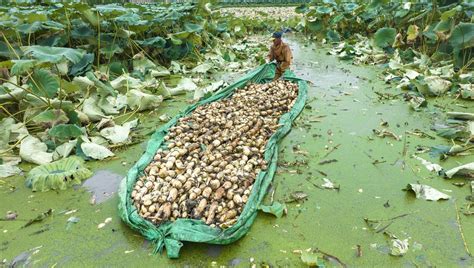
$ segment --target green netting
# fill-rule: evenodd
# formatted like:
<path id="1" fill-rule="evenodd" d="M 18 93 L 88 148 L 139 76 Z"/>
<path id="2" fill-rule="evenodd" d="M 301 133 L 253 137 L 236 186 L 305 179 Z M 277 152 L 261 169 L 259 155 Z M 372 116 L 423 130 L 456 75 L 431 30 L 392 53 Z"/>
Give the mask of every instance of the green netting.
<path id="1" fill-rule="evenodd" d="M 164 137 L 167 133 L 168 129 L 176 124 L 179 118 L 186 116 L 199 106 L 231 96 L 236 89 L 241 88 L 249 82 L 264 83 L 271 81 L 274 76 L 276 66 L 273 62 L 261 66 L 250 72 L 231 85 L 213 95 L 190 106 L 183 112 L 177 115 L 154 133 L 148 143 L 146 151 L 138 161 L 130 170 L 121 183 L 119 194 L 119 213 L 123 221 L 133 229 L 139 232 L 147 239 L 156 243 L 155 253 L 161 252 L 165 246 L 168 258 L 178 258 L 180 249 L 182 245 L 182 241 L 201 242 L 213 244 L 228 244 L 237 240 L 246 234 L 250 228 L 259 210 L 265 207 L 261 204 L 276 171 L 278 155 L 278 142 L 290 131 L 292 123 L 303 109 L 307 98 L 307 85 L 305 81 L 297 78 L 289 69 L 284 75 L 282 79 L 298 82 L 299 92 L 296 102 L 289 112 L 281 116 L 279 122 L 281 126 L 271 137 L 266 146 L 264 157 L 268 164 L 267 170 L 260 172 L 255 181 L 247 203 L 237 221 L 234 225 L 227 229 L 212 228 L 201 221 L 190 219 L 179 219 L 173 222 L 168 222 L 157 226 L 139 216 L 138 212 L 131 199 L 131 195 L 135 182 L 152 160 L 157 150 L 164 143 Z"/>

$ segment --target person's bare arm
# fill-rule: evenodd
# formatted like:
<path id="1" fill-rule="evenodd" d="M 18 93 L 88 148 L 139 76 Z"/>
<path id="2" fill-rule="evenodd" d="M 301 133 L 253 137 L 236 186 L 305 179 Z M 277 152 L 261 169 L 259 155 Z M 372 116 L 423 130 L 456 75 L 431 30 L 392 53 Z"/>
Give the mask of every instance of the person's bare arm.
<path id="1" fill-rule="evenodd" d="M 274 58 L 274 54 L 273 47 L 271 47 L 269 52 L 267 56 L 267 58 L 269 62 L 274 60 L 275 56 Z"/>

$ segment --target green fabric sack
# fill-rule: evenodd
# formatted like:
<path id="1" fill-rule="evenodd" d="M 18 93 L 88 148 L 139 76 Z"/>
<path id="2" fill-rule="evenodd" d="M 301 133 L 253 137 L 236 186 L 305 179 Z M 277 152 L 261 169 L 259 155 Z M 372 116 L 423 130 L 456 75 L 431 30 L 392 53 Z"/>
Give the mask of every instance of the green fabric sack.
<path id="1" fill-rule="evenodd" d="M 161 252 L 165 247 L 168 258 L 178 258 L 180 249 L 183 245 L 181 241 L 200 242 L 214 244 L 229 244 L 244 236 L 249 230 L 259 210 L 270 211 L 270 207 L 261 205 L 264 197 L 276 171 L 278 155 L 278 143 L 290 130 L 293 122 L 304 108 L 307 97 L 307 85 L 305 81 L 298 78 L 290 71 L 285 72 L 283 79 L 298 83 L 299 93 L 296 102 L 289 112 L 281 116 L 279 122 L 281 126 L 271 137 L 266 146 L 264 157 L 268 164 L 267 170 L 260 172 L 255 181 L 247 203 L 237 221 L 234 225 L 227 229 L 212 228 L 201 221 L 190 219 L 179 219 L 173 222 L 167 222 L 156 226 L 152 223 L 140 217 L 131 199 L 131 195 L 135 182 L 152 160 L 157 150 L 164 143 L 164 137 L 167 133 L 168 129 L 176 124 L 179 118 L 186 116 L 199 106 L 231 96 L 235 90 L 244 87 L 248 82 L 265 83 L 273 79 L 276 67 L 275 63 L 269 63 L 261 66 L 248 73 L 233 84 L 217 92 L 213 95 L 189 106 L 186 110 L 176 116 L 154 133 L 149 141 L 145 152 L 138 161 L 129 171 L 126 177 L 122 180 L 119 191 L 119 212 L 121 219 L 134 230 L 139 231 L 146 239 L 156 243 L 154 253 Z"/>

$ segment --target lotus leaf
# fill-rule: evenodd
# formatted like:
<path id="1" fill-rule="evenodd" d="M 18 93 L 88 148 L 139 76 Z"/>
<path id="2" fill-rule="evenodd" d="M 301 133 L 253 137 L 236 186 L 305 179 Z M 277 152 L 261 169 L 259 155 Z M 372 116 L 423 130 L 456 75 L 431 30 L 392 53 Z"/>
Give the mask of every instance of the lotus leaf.
<path id="1" fill-rule="evenodd" d="M 374 41 L 375 45 L 381 48 L 384 48 L 392 46 L 395 41 L 395 38 L 397 33 L 396 29 L 392 28 L 384 28 L 386 27 L 378 29 L 374 36 Z"/>
<path id="2" fill-rule="evenodd" d="M 21 141 L 19 154 L 22 159 L 29 162 L 40 165 L 48 163 L 52 161 L 52 153 L 47 152 L 48 149 L 46 144 L 42 142 L 37 138 L 32 136 L 28 136 Z"/>
<path id="3" fill-rule="evenodd" d="M 35 67 L 36 63 L 36 60 L 12 60 L 12 61 L 14 64 L 11 69 L 11 73 L 14 75 L 22 75 L 28 72 Z"/>
<path id="4" fill-rule="evenodd" d="M 2 156 L 4 157 L 0 157 L 0 178 L 4 178 L 16 175 L 21 173 L 22 171 L 17 165 L 21 162 L 21 158 L 17 157 L 7 156 Z"/>
<path id="5" fill-rule="evenodd" d="M 57 93 L 59 89 L 59 82 L 57 76 L 53 75 L 52 73 L 45 69 L 36 69 L 31 77 L 28 82 L 31 89 L 36 95 L 42 97 L 53 98 Z"/>
<path id="6" fill-rule="evenodd" d="M 451 198 L 450 196 L 443 193 L 431 187 L 431 186 L 419 184 L 408 184 L 406 188 L 406 190 L 410 190 L 414 192 L 416 196 L 417 199 L 421 199 L 429 201 L 437 201 L 441 199 L 447 200 Z"/>
<path id="7" fill-rule="evenodd" d="M 77 140 L 72 140 L 67 142 L 66 142 L 56 147 L 54 152 L 53 153 L 53 160 L 55 161 L 59 159 L 68 157 L 72 152 L 76 146 L 77 142 Z"/>
<path id="8" fill-rule="evenodd" d="M 59 109 L 53 109 L 51 110 L 47 110 L 42 112 L 35 116 L 32 120 L 34 123 L 42 125 L 45 128 L 50 128 L 56 125 L 61 124 L 68 123 L 69 119 L 64 111 Z"/>
<path id="9" fill-rule="evenodd" d="M 455 50 L 459 50 L 467 48 L 474 47 L 474 23 L 461 23 L 455 27 L 451 34 L 449 41 L 454 48 Z"/>
<path id="10" fill-rule="evenodd" d="M 69 75 L 77 77 L 83 75 L 91 70 L 94 59 L 94 54 L 90 53 L 86 53 L 82 57 L 77 63 L 73 64 L 69 70 Z"/>
<path id="11" fill-rule="evenodd" d="M 73 185 L 77 185 L 81 184 L 82 180 L 86 179 L 92 175 L 92 172 L 84 166 L 83 160 L 77 157 L 69 157 L 50 163 L 35 167 L 28 174 L 26 180 L 26 185 L 32 189 L 32 191 L 39 191 L 44 192 L 50 190 L 64 190 Z"/>
<path id="12" fill-rule="evenodd" d="M 90 142 L 82 142 L 80 146 L 84 155 L 93 159 L 101 160 L 110 157 L 114 156 L 114 155 L 109 149 L 104 146 Z"/>
<path id="13" fill-rule="evenodd" d="M 13 118 L 3 118 L 0 122 L 0 150 L 2 150 L 2 151 L 7 148 L 10 141 L 10 139 L 11 129 L 15 122 Z"/>
<path id="14" fill-rule="evenodd" d="M 25 55 L 30 55 L 36 59 L 44 62 L 57 63 L 61 62 L 65 60 L 68 60 L 73 63 L 78 63 L 82 58 L 84 54 L 83 50 L 61 47 L 56 47 L 34 46 L 27 46 L 23 47 Z"/>
<path id="15" fill-rule="evenodd" d="M 409 42 L 413 42 L 419 35 L 419 27 L 417 25 L 413 24 L 408 27 L 407 34 L 407 41 Z"/>
<path id="16" fill-rule="evenodd" d="M 155 108 L 159 106 L 163 100 L 163 97 L 142 92 L 138 90 L 131 90 L 126 94 L 127 98 L 127 102 L 128 106 L 132 109 L 137 109 L 138 111 L 142 111 L 151 109 Z"/>
<path id="17" fill-rule="evenodd" d="M 58 139 L 63 140 L 80 137 L 83 133 L 81 129 L 77 125 L 71 124 L 60 124 L 51 128 L 48 132 L 50 136 Z"/>

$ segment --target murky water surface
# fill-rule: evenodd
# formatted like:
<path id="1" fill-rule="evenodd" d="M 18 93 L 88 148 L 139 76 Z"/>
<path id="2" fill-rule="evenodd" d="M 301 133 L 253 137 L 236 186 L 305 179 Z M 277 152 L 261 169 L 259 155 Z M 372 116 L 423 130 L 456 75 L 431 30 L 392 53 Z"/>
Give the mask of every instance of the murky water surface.
<path id="1" fill-rule="evenodd" d="M 82 186 L 89 190 L 93 196 L 91 197 L 94 201 L 92 203 L 96 202 L 97 203 L 101 203 L 107 200 L 115 194 L 118 190 L 120 183 L 124 176 L 115 173 L 108 170 L 97 170 L 92 177 L 85 181 Z"/>
<path id="2" fill-rule="evenodd" d="M 335 256 L 350 266 L 384 266 L 413 267 L 434 265 L 439 267 L 456 266 L 472 267 L 472 258 L 467 255 L 457 222 L 456 207 L 461 208 L 470 192 L 468 186 L 458 187 L 451 183 L 464 181 L 460 179 L 446 180 L 428 171 L 416 160 L 410 157 L 418 146 L 430 146 L 450 143 L 442 138 L 422 138 L 404 133 L 418 129 L 436 136 L 430 129 L 431 124 L 445 112 L 436 107 L 446 107 L 447 111 L 473 112 L 472 104 L 465 103 L 466 108 L 455 106 L 451 98 L 430 99 L 427 111 L 414 113 L 401 99 L 379 101 L 374 91 L 396 94 L 400 93 L 391 85 L 384 84 L 379 78 L 382 69 L 377 67 L 357 66 L 342 62 L 327 54 L 327 49 L 313 46 L 304 47 L 303 42 L 293 39 L 290 44 L 294 51 L 294 70 L 297 75 L 312 82 L 307 107 L 297 120 L 296 125 L 280 145 L 280 162 L 306 161 L 308 165 L 279 168 L 274 183 L 276 187 L 275 200 L 283 201 L 294 191 L 303 191 L 309 195 L 305 202 L 288 204 L 288 216 L 279 219 L 260 213 L 248 234 L 236 243 L 225 246 L 185 243 L 178 260 L 168 260 L 165 255 L 151 255 L 152 245 L 120 221 L 117 212 L 117 184 L 144 151 L 144 144 L 133 146 L 117 153 L 117 157 L 109 161 L 89 163 L 95 174 L 77 190 L 72 189 L 60 192 L 33 193 L 23 185 L 24 177 L 6 178 L 7 184 L 0 184 L 0 214 L 9 210 L 19 212 L 16 221 L 0 221 L 0 263 L 4 258 L 9 262 L 15 259 L 30 266 L 48 267 L 53 266 L 150 266 L 207 267 L 213 264 L 248 268 L 250 260 L 275 266 L 304 267 L 295 251 L 316 247 Z M 363 219 L 390 219 L 404 214 L 385 229 L 400 238 L 409 240 L 410 248 L 404 257 L 389 256 L 389 239 L 382 232 L 376 233 L 367 226 Z M 451 200 L 440 202 L 429 202 L 415 199 L 413 195 L 402 190 L 407 184 L 416 182 L 427 184 L 452 196 Z M 143 124 L 142 133 L 149 133 L 162 124 L 156 120 L 159 114 L 174 115 L 187 105 L 183 99 L 165 104 L 154 113 L 139 115 Z M 459 218 L 468 247 L 474 252 L 474 217 L 468 217 L 461 214 Z M 402 136 L 402 140 L 374 137 L 372 129 L 380 129 L 381 122 L 387 122 L 390 130 Z M 55 210 L 53 216 L 26 228 L 21 228 L 26 221 L 51 208 Z M 473 155 L 448 159 L 440 164 L 447 168 L 474 161 Z M 340 191 L 322 190 L 313 185 L 322 183 L 324 176 L 340 185 Z M 110 216 L 113 220 L 102 229 L 97 226 Z M 96 200 L 95 204 L 91 204 L 91 190 Z M 422 158 L 435 162 L 427 153 Z M 12 193 L 8 184 L 17 187 Z M 334 160 L 329 163 L 320 165 L 321 161 Z"/>

